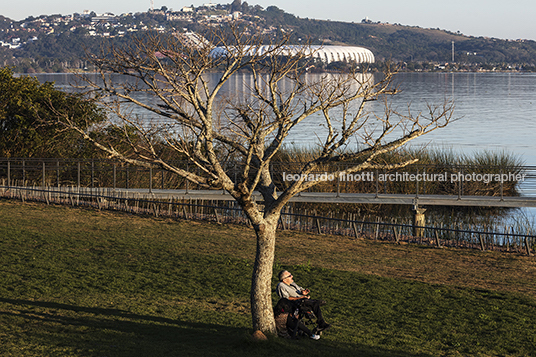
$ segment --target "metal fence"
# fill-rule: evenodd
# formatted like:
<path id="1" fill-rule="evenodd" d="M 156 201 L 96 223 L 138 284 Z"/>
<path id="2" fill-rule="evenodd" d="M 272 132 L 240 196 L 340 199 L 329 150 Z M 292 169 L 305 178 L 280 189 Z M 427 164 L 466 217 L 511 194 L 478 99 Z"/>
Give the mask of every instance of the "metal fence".
<path id="1" fill-rule="evenodd" d="M 427 225 L 420 227 L 408 222 L 397 221 L 383 222 L 379 219 L 347 213 L 345 217 L 326 217 L 306 210 L 303 212 L 295 211 L 291 204 L 283 210 L 279 224 L 279 230 L 295 230 L 310 233 L 339 235 L 351 238 L 368 239 L 423 244 L 441 247 L 460 247 L 484 250 L 496 250 L 516 252 L 531 255 L 536 238 L 531 230 L 523 232 L 511 226 L 506 226 L 500 231 L 490 231 L 474 226 L 469 229 Z M 171 198 L 164 200 L 157 198 L 153 193 L 109 188 L 96 188 L 76 186 L 46 187 L 36 186 L 28 187 L 8 185 L 6 179 L 2 179 L 0 190 L 0 197 L 25 201 L 38 201 L 50 204 L 60 204 L 78 206 L 88 206 L 100 209 L 121 211 L 138 214 L 151 215 L 176 219 L 208 220 L 220 223 L 230 223 L 250 225 L 249 220 L 235 201 L 227 201 Z"/>
<path id="2" fill-rule="evenodd" d="M 520 194 L 536 196 L 536 166 L 510 167 L 484 166 L 446 166 L 414 165 L 404 169 L 404 172 L 376 170 L 349 175 L 327 177 L 319 184 L 314 186 L 310 191 L 342 193 L 408 194 L 441 194 L 456 195 L 460 198 L 467 195 L 496 196 L 515 196 Z M 111 160 L 0 158 L 0 177 L 6 180 L 8 186 L 28 186 L 55 187 L 70 186 L 95 188 L 99 187 L 118 188 L 169 189 L 197 189 L 193 185 L 180 176 L 158 168 L 142 168 Z M 283 188 L 287 186 L 299 170 L 300 163 L 272 163 L 271 169 L 276 186 Z M 348 164 L 334 164 L 311 174 L 318 175 L 347 168 Z M 241 163 L 229 162 L 225 164 L 228 175 L 232 177 L 239 174 Z M 488 177 L 483 175 L 506 176 L 508 180 L 492 181 L 484 184 L 477 178 Z M 192 164 L 177 161 L 172 163 L 186 170 L 192 169 Z M 465 175 L 469 180 L 455 180 Z"/>

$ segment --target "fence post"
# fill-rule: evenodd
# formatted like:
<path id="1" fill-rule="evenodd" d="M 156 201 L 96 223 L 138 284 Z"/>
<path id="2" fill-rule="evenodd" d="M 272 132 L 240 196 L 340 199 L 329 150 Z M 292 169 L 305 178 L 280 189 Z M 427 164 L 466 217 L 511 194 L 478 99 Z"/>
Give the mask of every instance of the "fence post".
<path id="1" fill-rule="evenodd" d="M 509 237 L 510 227 L 505 227 L 505 231 L 506 247 L 508 253 L 510 250 L 510 241 Z"/>
<path id="2" fill-rule="evenodd" d="M 441 248 L 441 245 L 439 237 L 439 232 L 436 226 L 436 229 L 434 229 L 435 236 L 436 240 L 436 244 L 438 248 Z M 442 230 L 443 226 L 443 223 L 441 223 L 440 227 Z"/>
<path id="3" fill-rule="evenodd" d="M 352 226 L 355 236 L 356 239 L 360 237 L 359 236 L 357 226 L 354 220 L 352 223 Z"/>
<path id="4" fill-rule="evenodd" d="M 525 241 L 526 251 L 528 256 L 531 256 L 531 252 L 528 240 L 529 230 L 529 228 L 527 228 L 527 232 L 524 238 L 525 238 L 524 241 Z"/>
<path id="5" fill-rule="evenodd" d="M 419 196 L 419 181 L 417 178 L 416 183 L 416 193 L 415 198 L 418 198 Z M 419 171 L 417 168 L 417 173 L 416 178 L 418 177 Z"/>
<path id="6" fill-rule="evenodd" d="M 376 179 L 376 189 L 375 198 L 378 198 L 379 188 L 379 177 L 378 170 L 375 171 Z"/>
<path id="7" fill-rule="evenodd" d="M 500 173 L 500 178 L 501 176 L 500 185 L 500 201 L 501 201 L 505 200 L 503 198 L 503 185 L 502 174 L 503 172 L 501 168 Z"/>
<path id="8" fill-rule="evenodd" d="M 316 225 L 317 227 L 318 234 L 322 234 L 320 222 L 318 215 L 317 217 L 317 212 L 315 211 L 313 211 L 314 216 Z"/>
<path id="9" fill-rule="evenodd" d="M 7 183 L 8 189 L 11 185 L 11 164 L 9 159 L 8 158 L 7 167 Z"/>
<path id="10" fill-rule="evenodd" d="M 60 185 L 60 167 L 59 160 L 57 160 L 56 165 L 56 170 L 57 186 L 59 189 Z"/>
<path id="11" fill-rule="evenodd" d="M 188 194 L 189 186 L 189 180 L 186 178 L 185 177 L 186 182 L 185 189 L 185 193 Z M 186 164 L 186 169 L 187 173 L 189 169 L 189 165 L 187 162 Z M 235 181 L 236 183 L 236 180 Z"/>
<path id="12" fill-rule="evenodd" d="M 46 171 L 46 164 L 44 160 L 42 163 L 42 185 L 43 191 L 46 187 L 46 177 L 45 179 Z"/>
<path id="13" fill-rule="evenodd" d="M 337 192 L 336 197 L 340 197 L 340 177 L 341 176 L 337 175 Z"/>
<path id="14" fill-rule="evenodd" d="M 425 194 L 426 194 L 426 180 L 424 179 L 426 176 L 426 168 L 423 168 L 423 188 L 422 193 Z"/>
<path id="15" fill-rule="evenodd" d="M 483 251 L 485 250 L 485 247 L 483 239 L 481 234 L 479 231 L 478 236 L 482 252 Z"/>
<path id="16" fill-rule="evenodd" d="M 461 200 L 462 192 L 463 176 L 463 168 L 461 171 L 461 176 L 460 176 L 458 181 L 459 185 L 458 196 L 458 200 Z"/>
<path id="17" fill-rule="evenodd" d="M 150 166 L 149 171 L 150 178 L 149 179 L 149 193 L 152 193 L 152 166 Z"/>
<path id="18" fill-rule="evenodd" d="M 216 207 L 213 207 L 214 212 L 217 224 L 218 223 L 220 223 L 220 218 Z"/>
<path id="19" fill-rule="evenodd" d="M 397 223 L 398 225 L 398 223 L 396 219 L 393 222 L 392 220 L 393 228 L 393 229 L 395 240 L 396 243 L 399 244 L 399 235 Z"/>

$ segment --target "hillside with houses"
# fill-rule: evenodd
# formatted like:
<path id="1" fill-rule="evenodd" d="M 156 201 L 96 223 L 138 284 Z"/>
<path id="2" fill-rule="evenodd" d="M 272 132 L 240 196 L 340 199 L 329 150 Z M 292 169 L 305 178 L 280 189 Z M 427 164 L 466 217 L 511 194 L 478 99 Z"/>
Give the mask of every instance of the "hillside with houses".
<path id="1" fill-rule="evenodd" d="M 290 14 L 274 6 L 265 8 L 236 0 L 229 4 L 207 4 L 199 7 L 187 6 L 175 10 L 164 6 L 159 9 L 150 9 L 145 12 L 117 14 L 109 13 L 98 14 L 90 10 L 66 15 L 60 14 L 32 16 L 20 21 L 15 21 L 0 15 L 0 65 L 13 66 L 17 72 L 61 72 L 86 68 L 87 64 L 85 60 L 88 54 L 98 51 L 104 41 L 111 41 L 117 44 L 128 43 L 130 36 L 146 32 L 172 33 L 193 32 L 212 26 L 220 26 L 229 21 L 236 21 L 248 31 L 265 34 L 267 40 L 290 34 L 292 42 L 326 46 L 333 45 L 361 46 L 372 50 L 378 62 L 373 66 L 381 66 L 384 61 L 396 62 L 404 70 L 415 71 L 536 71 L 536 42 L 529 40 L 505 40 L 494 38 L 468 36 L 442 29 L 427 29 L 416 26 L 406 26 L 375 21 L 367 18 L 355 23 L 318 20 L 299 17 L 299 14 Z"/>

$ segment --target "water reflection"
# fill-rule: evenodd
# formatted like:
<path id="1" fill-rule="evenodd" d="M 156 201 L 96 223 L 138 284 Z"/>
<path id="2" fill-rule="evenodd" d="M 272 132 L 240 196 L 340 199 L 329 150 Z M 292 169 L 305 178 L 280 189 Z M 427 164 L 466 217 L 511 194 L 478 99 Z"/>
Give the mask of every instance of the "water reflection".
<path id="1" fill-rule="evenodd" d="M 414 113 L 426 110 L 426 104 L 440 104 L 447 100 L 454 100 L 456 117 L 461 118 L 445 128 L 415 140 L 411 145 L 428 145 L 432 147 L 449 148 L 470 154 L 479 150 L 507 150 L 521 156 L 527 164 L 536 164 L 536 143 L 534 136 L 536 129 L 535 107 L 536 103 L 536 74 L 498 73 L 402 73 L 397 75 L 396 81 L 400 86 L 402 92 L 392 98 L 392 107 L 402 112 L 406 111 L 409 105 Z M 288 142 L 300 146 L 309 146 L 326 133 L 322 117 L 318 115 L 301 124 L 288 138 Z M 244 73 L 234 77 L 223 89 L 225 95 L 245 95 L 253 84 L 252 74 Z M 36 74 L 40 81 L 54 81 L 59 89 L 68 89 L 75 78 L 72 74 Z M 150 121 L 157 120 L 156 116 L 138 109 L 135 113 Z M 219 79 L 219 73 L 210 74 L 210 81 L 214 83 Z M 369 107 L 375 111 L 381 111 L 381 107 L 377 102 Z M 318 79 L 321 74 L 307 74 L 311 80 Z M 292 85 L 283 83 L 283 88 L 288 91 L 292 90 Z M 152 100 L 149 95 L 143 100 Z"/>

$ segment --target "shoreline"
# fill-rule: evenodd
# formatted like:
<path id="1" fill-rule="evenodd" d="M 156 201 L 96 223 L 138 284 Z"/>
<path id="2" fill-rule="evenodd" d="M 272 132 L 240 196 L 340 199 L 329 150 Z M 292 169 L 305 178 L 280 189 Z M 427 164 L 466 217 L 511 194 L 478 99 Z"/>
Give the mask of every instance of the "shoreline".
<path id="1" fill-rule="evenodd" d="M 536 73 L 536 71 L 518 70 L 478 70 L 474 71 L 462 70 L 414 70 L 416 71 L 408 70 L 404 70 L 402 69 L 397 72 L 400 73 L 417 73 L 421 74 L 438 73 L 504 73 L 527 74 L 531 74 Z M 79 72 L 75 71 L 59 72 L 41 72 L 36 71 L 32 72 L 13 72 L 14 74 L 19 75 L 28 75 L 47 74 L 51 75 L 74 74 L 98 74 L 98 72 L 90 71 L 83 71 Z M 338 71 L 321 70 L 323 71 L 312 71 L 307 73 L 341 73 Z M 382 72 L 381 71 L 374 71 L 370 71 L 370 73 Z M 219 71 L 215 71 L 212 73 L 216 73 Z"/>

